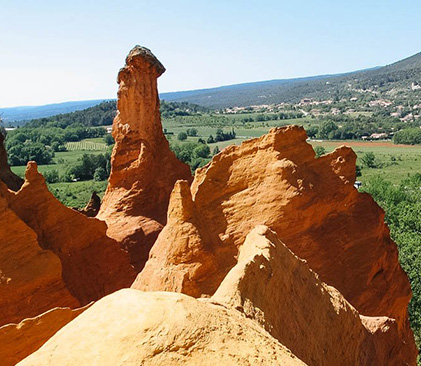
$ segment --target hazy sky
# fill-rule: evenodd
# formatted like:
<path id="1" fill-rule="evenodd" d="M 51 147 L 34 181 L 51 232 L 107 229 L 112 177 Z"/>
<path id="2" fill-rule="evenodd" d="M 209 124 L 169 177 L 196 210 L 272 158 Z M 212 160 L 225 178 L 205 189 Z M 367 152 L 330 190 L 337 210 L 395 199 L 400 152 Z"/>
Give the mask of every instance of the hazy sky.
<path id="1" fill-rule="evenodd" d="M 321 0 L 269 1 L 205 1 L 127 0 L 113 1 L 71 0 L 0 0 L 0 107 L 23 105 L 36 105 L 75 100 L 115 98 L 117 89 L 116 76 L 129 50 L 137 43 L 150 48 L 168 70 L 159 80 L 160 92 L 203 88 L 245 82 L 343 72 L 387 64 L 421 51 L 420 0 L 381 0 L 325 1 Z"/>

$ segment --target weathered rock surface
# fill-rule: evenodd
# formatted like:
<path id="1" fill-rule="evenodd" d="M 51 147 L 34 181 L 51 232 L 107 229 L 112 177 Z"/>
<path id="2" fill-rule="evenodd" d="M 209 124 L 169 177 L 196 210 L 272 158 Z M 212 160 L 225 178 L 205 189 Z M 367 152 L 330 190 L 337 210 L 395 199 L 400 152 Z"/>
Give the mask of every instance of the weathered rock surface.
<path id="1" fill-rule="evenodd" d="M 38 349 L 61 328 L 87 309 L 90 305 L 73 310 L 69 308 L 55 308 L 34 318 L 29 318 L 24 320 L 18 324 L 10 324 L 0 327 L 0 358 L 2 366 L 13 366 L 20 361 Z"/>
<path id="2" fill-rule="evenodd" d="M 52 196 L 34 162 L 28 163 L 24 185 L 13 177 L 0 148 L 0 236 L 0 325 L 13 322 L 0 328 L 0 359 L 8 365 L 37 350 L 19 364 L 26 365 L 177 365 L 181 364 L 226 365 L 415 365 L 416 350 L 407 315 L 407 305 L 411 295 L 409 283 L 398 262 L 396 245 L 391 241 L 383 212 L 369 196 L 354 189 L 356 155 L 350 149 L 342 147 L 316 160 L 303 128 L 295 126 L 273 129 L 265 136 L 223 150 L 204 168 L 197 170 L 192 183 L 189 167 L 177 160 L 163 134 L 160 120 L 157 78 L 166 70 L 148 49 L 136 46 L 129 54 L 119 74 L 118 112 L 113 125 L 114 146 L 110 179 L 97 219 L 65 207 Z M 132 283 L 136 272 L 143 268 L 149 254 L 149 260 L 132 287 L 103 297 Z M 96 199 L 83 213 L 93 217 L 99 207 Z M 83 309 L 71 310 L 98 299 L 92 307 L 73 320 Z"/>
<path id="3" fill-rule="evenodd" d="M 414 354 L 415 346 L 407 315 L 407 305 L 411 296 L 409 282 L 398 262 L 396 246 L 390 238 L 388 229 L 384 222 L 384 213 L 369 195 L 360 193 L 354 188 L 356 155 L 350 148 L 342 147 L 317 159 L 312 148 L 306 141 L 306 135 L 303 127 L 291 126 L 271 130 L 266 136 L 245 142 L 240 146 L 230 146 L 217 155 L 208 165 L 197 171 L 190 189 L 186 182 L 177 182 L 170 199 L 167 225 L 159 236 L 151 252 L 149 260 L 132 287 L 143 290 L 181 292 L 196 297 L 212 295 L 228 272 L 235 264 L 238 252 L 248 232 L 257 225 L 264 224 L 274 230 L 282 241 L 298 256 L 306 260 L 310 268 L 319 274 L 321 280 L 339 290 L 358 312 L 366 316 L 385 316 L 396 320 L 400 336 L 407 343 L 408 353 Z"/>
<path id="4" fill-rule="evenodd" d="M 286 365 L 291 366 L 305 365 L 285 347 L 273 338 L 255 322 L 242 316 L 238 311 L 209 303 L 205 303 L 182 294 L 170 293 L 146 293 L 131 289 L 125 289 L 103 298 L 62 329 L 37 351 L 22 361 L 19 365 L 43 366 L 52 365 L 99 365 L 103 366 L 172 365 Z"/>
<path id="5" fill-rule="evenodd" d="M 240 250 L 238 262 L 227 275 L 211 299 L 195 299 L 181 294 L 160 292 L 142 292 L 135 290 L 121 290 L 102 299 L 78 318 L 62 329 L 39 350 L 23 361 L 20 365 L 78 365 L 82 364 L 101 365 L 174 365 L 178 364 L 197 365 L 286 365 L 305 364 L 311 366 L 323 366 L 338 365 L 350 366 L 389 365 L 394 366 L 415 365 L 414 353 L 408 354 L 399 336 L 396 321 L 385 317 L 361 317 L 336 289 L 323 283 L 304 261 L 296 257 L 266 226 L 258 226 L 249 234 Z"/>
<path id="6" fill-rule="evenodd" d="M 360 317 L 358 313 L 343 297 L 336 289 L 323 283 L 314 272 L 309 269 L 305 261 L 298 258 L 277 238 L 275 233 L 261 225 L 251 231 L 240 250 L 237 264 L 230 271 L 212 298 L 216 302 L 241 311 L 249 318 L 256 320 L 275 338 L 288 348 L 299 358 L 309 365 L 403 365 L 415 363 L 414 352 L 408 354 L 406 346 L 399 337 L 395 320 L 385 317 Z"/>
<path id="7" fill-rule="evenodd" d="M 66 287 L 62 277 L 62 267 L 59 259 L 51 250 L 45 250 L 40 246 L 35 231 L 19 218 L 9 206 L 6 197 L 7 189 L 4 184 L 0 182 L 0 307 L 0 326 L 12 322 L 16 323 L 27 317 L 33 317 L 56 306 L 65 306 L 76 307 L 80 305 L 79 301 L 72 296 Z"/>
<path id="8" fill-rule="evenodd" d="M 18 191 L 23 183 L 23 179 L 18 176 L 12 172 L 8 163 L 6 150 L 4 146 L 4 139 L 5 139 L 4 135 L 0 131 L 0 180 L 6 184 L 8 188 L 14 191 Z"/>
<path id="9" fill-rule="evenodd" d="M 114 121 L 112 134 L 115 140 L 115 144 L 111 160 L 112 167 L 108 185 L 98 217 L 108 223 L 108 235 L 118 241 L 130 254 L 132 263 L 138 271 L 143 268 L 151 247 L 166 221 L 169 197 L 175 182 L 179 179 L 192 180 L 190 169 L 186 164 L 180 162 L 170 150 L 168 142 L 163 134 L 159 108 L 159 98 L 157 88 L 157 78 L 166 70 L 148 49 L 136 45 L 130 52 L 126 59 L 126 65 L 120 71 L 118 77 L 119 86 L 117 107 L 118 111 Z"/>
<path id="10" fill-rule="evenodd" d="M 135 277 L 135 273 L 129 262 L 128 256 L 115 241 L 106 236 L 106 224 L 100 220 L 89 218 L 63 205 L 49 192 L 42 175 L 38 174 L 36 163 L 30 162 L 27 167 L 25 183 L 18 192 L 11 191 L 1 182 L 0 187 L 0 232 L 0 326 L 9 323 L 16 323 L 28 317 L 34 317 L 55 307 L 79 307 L 104 296 L 121 288 L 129 286 Z"/>
<path id="11" fill-rule="evenodd" d="M 7 199 L 10 207 L 19 218 L 36 233 L 41 248 L 53 252 L 60 260 L 62 268 L 62 277 L 67 289 L 78 301 L 80 305 L 85 305 L 123 287 L 127 287 L 135 276 L 135 272 L 130 264 L 127 254 L 119 247 L 118 243 L 106 236 L 106 223 L 94 218 L 89 218 L 61 204 L 49 191 L 42 175 L 38 173 L 36 163 L 29 161 L 25 175 L 25 182 L 21 189 L 16 193 L 9 191 Z M 53 301 L 50 308 L 58 306 Z"/>
<path id="12" fill-rule="evenodd" d="M 82 209 L 75 209 L 79 212 L 83 214 L 88 217 L 94 217 L 98 214 L 101 204 L 101 200 L 100 198 L 95 191 L 92 194 L 90 199 L 86 206 Z"/>

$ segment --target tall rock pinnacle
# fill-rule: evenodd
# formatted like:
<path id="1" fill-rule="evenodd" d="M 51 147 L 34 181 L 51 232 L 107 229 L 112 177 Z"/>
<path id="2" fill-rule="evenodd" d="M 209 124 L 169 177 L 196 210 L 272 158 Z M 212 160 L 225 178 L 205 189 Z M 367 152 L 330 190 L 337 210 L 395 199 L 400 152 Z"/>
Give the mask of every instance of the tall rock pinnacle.
<path id="1" fill-rule="evenodd" d="M 126 58 L 126 64 L 118 74 L 119 89 L 118 94 L 118 112 L 113 123 L 113 135 L 115 142 L 112 158 L 112 168 L 106 193 L 98 217 L 108 223 L 108 235 L 119 241 L 130 254 L 132 262 L 139 271 L 148 257 L 149 250 L 166 221 L 166 215 L 170 194 L 176 181 L 180 179 L 191 181 L 192 177 L 188 166 L 178 160 L 169 148 L 169 144 L 163 133 L 159 109 L 159 99 L 157 87 L 157 78 L 166 70 L 163 66 L 147 47 L 135 46 Z"/>

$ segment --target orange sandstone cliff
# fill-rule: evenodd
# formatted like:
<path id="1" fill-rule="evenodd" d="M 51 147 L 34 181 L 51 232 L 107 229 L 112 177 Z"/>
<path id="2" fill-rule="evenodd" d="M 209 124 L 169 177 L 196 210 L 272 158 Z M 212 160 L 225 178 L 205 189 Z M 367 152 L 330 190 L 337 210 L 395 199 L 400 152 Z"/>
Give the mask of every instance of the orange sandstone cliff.
<path id="1" fill-rule="evenodd" d="M 143 292 L 132 289 L 121 290 L 100 300 L 75 320 L 63 328 L 36 352 L 24 360 L 18 365 L 74 365 L 87 364 L 110 365 L 211 365 L 303 365 L 320 366 L 343 365 L 352 366 L 387 365 L 394 366 L 412 364 L 413 354 L 405 353 L 398 335 L 396 322 L 392 319 L 362 317 L 343 297 L 336 289 L 323 283 L 304 261 L 297 258 L 266 226 L 258 226 L 249 233 L 240 251 L 238 261 L 227 275 L 211 299 L 197 299 L 181 294 L 166 292 Z"/>
<path id="2" fill-rule="evenodd" d="M 317 159 L 302 127 L 291 126 L 272 130 L 266 135 L 223 150 L 208 165 L 197 171 L 191 187 L 186 182 L 178 181 L 172 193 L 168 213 L 168 223 L 159 236 L 151 252 L 149 260 L 132 287 L 138 289 L 152 291 L 177 291 L 196 297 L 213 295 L 223 279 L 236 262 L 236 258 L 246 236 L 255 225 L 263 224 L 274 230 L 285 245 L 299 257 L 306 260 L 310 268 L 318 274 L 323 282 L 335 287 L 360 314 L 367 316 L 385 316 L 396 320 L 399 333 L 409 354 L 415 354 L 415 345 L 408 321 L 407 306 L 411 296 L 409 281 L 399 265 L 396 246 L 390 238 L 388 229 L 384 222 L 384 213 L 369 195 L 360 193 L 354 188 L 356 155 L 350 148 L 342 147 Z"/>
<path id="3" fill-rule="evenodd" d="M 4 183 L 0 181 L 0 351 L 0 358 L 5 366 L 12 365 L 38 348 L 59 329 L 84 310 L 72 311 L 119 289 L 130 285 L 136 275 L 127 255 L 114 240 L 106 236 L 106 224 L 98 219 L 90 218 L 62 205 L 48 190 L 43 177 L 39 174 L 35 162 L 30 162 L 27 167 L 25 181 L 21 188 L 16 192 L 8 189 Z M 49 310 L 57 307 L 66 309 L 59 309 L 50 314 Z M 28 318 L 37 319 L 32 322 Z"/>
<path id="4" fill-rule="evenodd" d="M 129 252 L 132 264 L 140 271 L 148 257 L 149 251 L 166 221 L 166 216 L 170 194 L 177 179 L 192 180 L 190 168 L 178 160 L 169 148 L 169 144 L 163 133 L 159 109 L 159 99 L 157 87 L 157 78 L 166 70 L 148 48 L 136 46 L 130 52 L 126 59 L 126 64 L 118 74 L 119 89 L 117 106 L 118 112 L 113 123 L 112 133 L 115 140 L 115 144 L 111 160 L 112 167 L 108 186 L 97 218 L 107 221 L 108 235 L 116 240 Z"/>
<path id="5" fill-rule="evenodd" d="M 416 349 L 408 321 L 407 306 L 411 293 L 408 280 L 397 261 L 397 249 L 384 222 L 384 213 L 369 196 L 354 189 L 356 155 L 350 148 L 342 147 L 317 159 L 302 127 L 294 126 L 273 129 L 266 135 L 223 150 L 208 165 L 196 171 L 193 182 L 188 166 L 177 160 L 163 134 L 159 113 L 157 79 L 165 70 L 148 49 L 136 46 L 129 54 L 119 74 L 118 112 L 113 125 L 115 144 L 108 187 L 97 218 L 89 217 L 64 206 L 52 196 L 34 162 L 28 164 L 24 183 L 16 181 L 11 189 L 9 170 L 0 178 L 0 211 L 0 359 L 8 366 L 21 361 L 19 365 L 174 365 L 185 364 L 262 365 L 394 365 L 415 365 Z M 136 272 L 131 265 L 141 272 L 133 283 Z"/>

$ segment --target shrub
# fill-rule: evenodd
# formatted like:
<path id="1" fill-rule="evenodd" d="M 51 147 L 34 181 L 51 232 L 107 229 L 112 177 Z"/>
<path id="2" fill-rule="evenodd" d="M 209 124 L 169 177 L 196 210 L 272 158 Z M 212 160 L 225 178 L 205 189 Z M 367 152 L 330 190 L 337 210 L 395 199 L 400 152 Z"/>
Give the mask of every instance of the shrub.
<path id="1" fill-rule="evenodd" d="M 184 132 L 180 132 L 177 137 L 177 138 L 179 141 L 183 141 L 187 139 L 187 133 Z"/>

